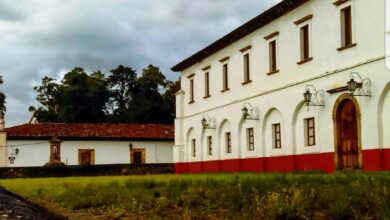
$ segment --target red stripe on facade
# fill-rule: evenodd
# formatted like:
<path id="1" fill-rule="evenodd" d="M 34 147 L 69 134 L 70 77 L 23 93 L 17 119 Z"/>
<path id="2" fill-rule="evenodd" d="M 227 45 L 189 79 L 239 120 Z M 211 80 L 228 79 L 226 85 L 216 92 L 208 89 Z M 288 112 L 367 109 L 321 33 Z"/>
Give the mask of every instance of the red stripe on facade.
<path id="1" fill-rule="evenodd" d="M 227 172 L 283 172 L 306 171 L 322 171 L 326 173 L 333 173 L 335 170 L 335 154 L 332 152 L 328 153 L 309 154 L 301 155 L 294 155 L 275 157 L 259 158 L 237 159 L 226 160 L 183 163 L 176 163 L 176 173 Z M 390 149 L 376 149 L 372 150 L 362 150 L 363 158 L 363 171 L 371 171 L 390 170 Z"/>

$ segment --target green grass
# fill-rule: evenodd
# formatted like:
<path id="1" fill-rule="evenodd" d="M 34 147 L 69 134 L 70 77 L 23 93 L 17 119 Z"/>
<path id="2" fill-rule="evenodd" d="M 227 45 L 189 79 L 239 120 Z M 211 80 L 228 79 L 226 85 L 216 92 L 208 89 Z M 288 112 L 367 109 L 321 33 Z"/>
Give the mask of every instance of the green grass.
<path id="1" fill-rule="evenodd" d="M 324 218 L 339 219 L 370 219 L 374 218 L 390 219 L 390 173 L 358 173 L 329 175 L 321 174 L 257 174 L 245 173 L 243 174 L 161 175 L 137 176 L 101 177 L 50 178 L 38 179 L 16 179 L 0 180 L 1 186 L 30 200 L 45 206 L 52 204 L 72 210 L 81 210 L 94 214 L 106 214 L 112 217 L 131 216 L 158 217 L 165 216 L 171 218 L 187 217 L 206 218 L 275 219 L 320 219 Z"/>

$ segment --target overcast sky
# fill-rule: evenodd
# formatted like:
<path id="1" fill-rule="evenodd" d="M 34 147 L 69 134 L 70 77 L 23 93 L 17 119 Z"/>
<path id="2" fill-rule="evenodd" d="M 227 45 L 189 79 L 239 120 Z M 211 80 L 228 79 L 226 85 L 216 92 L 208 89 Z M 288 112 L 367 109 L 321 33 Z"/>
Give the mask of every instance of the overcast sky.
<path id="1" fill-rule="evenodd" d="M 172 66 L 208 45 L 237 27 L 275 4 L 281 0 L 123 0 L 0 0 L 0 73 L 3 77 L 5 82 L 0 89 L 7 95 L 6 125 L 11 126 L 28 122 L 31 116 L 28 110 L 29 105 L 37 106 L 33 86 L 39 85 L 42 77 L 47 75 L 59 80 L 69 70 L 76 66 L 82 67 L 88 71 L 99 69 L 107 73 L 111 69 L 121 64 L 135 68 L 140 72 L 148 64 L 158 65 L 169 79 L 174 80 L 178 79 L 178 74 L 170 71 Z"/>

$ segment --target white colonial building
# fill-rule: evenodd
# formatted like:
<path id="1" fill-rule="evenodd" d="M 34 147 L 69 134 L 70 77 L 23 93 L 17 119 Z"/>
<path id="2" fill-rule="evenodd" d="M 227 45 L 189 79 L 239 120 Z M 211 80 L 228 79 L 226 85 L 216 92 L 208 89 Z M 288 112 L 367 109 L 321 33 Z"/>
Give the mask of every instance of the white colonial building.
<path id="1" fill-rule="evenodd" d="M 158 125 L 150 124 L 146 125 L 128 124 L 73 124 L 51 123 L 30 123 L 8 128 L 0 132 L 0 167 L 28 167 L 65 164 L 66 165 L 93 165 L 116 164 L 154 164 L 173 163 L 174 128 L 170 125 Z"/>
<path id="2" fill-rule="evenodd" d="M 390 170 L 390 73 L 385 64 L 385 0 L 283 0 L 281 2 L 175 66 L 171 69 L 181 72 L 181 90 L 177 95 L 177 105 L 175 127 L 174 161 L 177 173 L 194 172 L 247 171 L 296 171 L 319 170 L 330 172 L 341 169 Z"/>

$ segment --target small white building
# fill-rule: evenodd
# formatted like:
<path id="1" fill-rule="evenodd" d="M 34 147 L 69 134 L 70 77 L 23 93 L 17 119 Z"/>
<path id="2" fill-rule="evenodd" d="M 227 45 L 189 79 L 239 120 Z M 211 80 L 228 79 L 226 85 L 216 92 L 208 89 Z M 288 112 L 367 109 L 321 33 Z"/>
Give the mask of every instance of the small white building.
<path id="1" fill-rule="evenodd" d="M 68 165 L 88 165 L 119 164 L 134 164 L 173 163 L 174 128 L 170 125 L 142 124 L 75 124 L 53 123 L 37 123 L 35 124 L 25 124 L 18 126 L 8 128 L 0 135 L 1 143 L 1 153 L 0 162 L 2 167 L 26 167 L 43 166 L 48 163 L 55 165 L 61 163 Z"/>
<path id="2" fill-rule="evenodd" d="M 174 66 L 171 70 L 181 72 L 181 90 L 177 95 L 174 158 L 177 172 L 264 171 L 296 171 L 321 170 L 328 172 L 347 169 L 376 170 L 390 170 L 390 71 L 386 68 L 385 49 L 385 0 L 284 0 L 276 5 L 205 48 Z"/>

